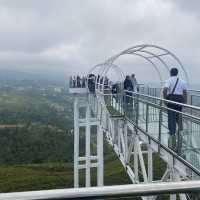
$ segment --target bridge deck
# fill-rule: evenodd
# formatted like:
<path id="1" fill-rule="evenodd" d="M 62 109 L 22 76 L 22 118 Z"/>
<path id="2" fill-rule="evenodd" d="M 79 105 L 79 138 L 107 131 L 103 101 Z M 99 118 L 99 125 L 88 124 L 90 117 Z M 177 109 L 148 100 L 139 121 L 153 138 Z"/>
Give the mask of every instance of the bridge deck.
<path id="1" fill-rule="evenodd" d="M 107 106 L 108 112 L 110 113 L 110 117 L 120 116 L 127 120 L 135 126 L 141 131 L 145 133 L 150 136 L 168 149 L 169 138 L 168 121 L 167 116 L 168 108 L 164 104 L 163 100 L 156 97 L 149 96 L 142 94 L 136 94 L 136 93 L 129 97 L 131 102 L 125 103 L 123 99 L 127 98 L 126 96 L 120 97 L 112 94 L 107 91 L 106 94 L 98 93 L 104 97 L 104 102 Z M 187 105 L 183 105 L 183 112 L 179 114 L 183 115 L 182 116 L 183 130 L 177 130 L 176 146 L 170 149 L 177 157 L 181 157 L 192 166 L 195 170 L 200 172 L 200 120 L 199 115 L 200 111 L 198 107 L 195 107 Z"/>

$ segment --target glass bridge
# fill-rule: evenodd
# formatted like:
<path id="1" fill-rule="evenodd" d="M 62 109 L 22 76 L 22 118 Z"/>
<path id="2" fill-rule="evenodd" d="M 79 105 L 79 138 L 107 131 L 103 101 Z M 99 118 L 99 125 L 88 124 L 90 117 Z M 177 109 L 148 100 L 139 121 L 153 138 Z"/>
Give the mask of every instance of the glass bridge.
<path id="1" fill-rule="evenodd" d="M 179 199 L 184 200 L 194 199 L 199 200 L 200 182 L 200 91 L 196 90 L 188 90 L 188 99 L 187 104 L 180 104 L 183 107 L 182 112 L 169 109 L 166 105 L 168 103 L 179 104 L 175 102 L 169 101 L 161 98 L 163 82 L 168 75 L 171 66 L 175 66 L 179 69 L 180 77 L 190 82 L 186 71 L 179 59 L 171 52 L 161 47 L 153 45 L 139 45 L 127 49 L 111 57 L 104 62 L 93 67 L 88 73 L 87 77 L 79 78 L 71 78 L 69 91 L 74 97 L 74 189 L 68 189 L 11 193 L 0 194 L 0 200 L 10 200 L 18 199 L 22 200 L 39 199 L 79 199 L 83 198 L 92 199 L 105 199 L 109 198 L 114 199 L 123 199 L 135 197 L 146 200 L 153 200 L 160 199 L 160 194 L 169 194 L 168 199 L 173 200 Z M 128 91 L 124 91 L 123 87 L 124 75 L 121 69 L 113 63 L 122 55 L 132 55 L 141 57 L 150 64 L 159 77 L 160 83 L 160 87 L 153 87 L 140 84 L 137 92 Z M 109 144 L 110 144 L 125 170 L 132 183 L 128 185 L 104 186 L 104 163 L 103 142 L 105 137 Z M 168 116 L 168 111 L 176 112 L 180 119 L 177 125 L 176 137 L 173 143 L 169 143 Z M 166 169 L 161 180 L 154 180 L 153 171 L 154 167 L 153 158 L 156 153 L 166 164 Z M 85 156 L 80 156 L 79 132 L 81 127 L 84 127 L 85 133 Z M 96 141 L 97 150 L 95 155 L 91 153 L 91 126 L 97 126 Z M 116 74 L 118 90 L 114 93 L 112 90 L 113 81 L 110 80 L 115 76 L 108 77 L 111 70 Z M 79 183 L 80 170 L 84 170 L 85 174 L 85 187 L 80 188 Z M 97 182 L 95 187 L 91 187 L 92 168 L 98 169 L 96 175 Z M 80 116 L 80 109 L 85 110 L 83 117 Z"/>

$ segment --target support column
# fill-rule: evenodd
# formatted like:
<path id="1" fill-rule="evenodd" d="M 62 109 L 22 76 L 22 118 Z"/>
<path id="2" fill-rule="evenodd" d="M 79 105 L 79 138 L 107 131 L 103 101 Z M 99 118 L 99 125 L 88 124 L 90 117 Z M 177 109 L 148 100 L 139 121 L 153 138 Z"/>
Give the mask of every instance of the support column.
<path id="1" fill-rule="evenodd" d="M 121 132 L 123 131 L 122 128 L 122 124 L 120 120 L 118 120 L 118 154 L 120 155 L 122 151 L 121 142 Z"/>
<path id="2" fill-rule="evenodd" d="M 134 145 L 134 166 L 135 180 L 139 182 L 138 169 L 138 151 L 137 146 L 136 135 L 135 137 L 134 140 L 135 138 Z"/>
<path id="3" fill-rule="evenodd" d="M 86 115 L 86 184 L 85 182 L 86 186 L 86 187 L 90 187 L 91 185 L 90 169 L 91 162 L 90 157 L 90 141 L 91 137 L 90 139 L 91 134 L 89 133 L 91 133 L 90 120 L 90 108 L 88 103 L 87 102 Z"/>
<path id="4" fill-rule="evenodd" d="M 173 163 L 173 158 L 171 155 L 169 158 L 169 164 L 168 162 L 170 173 L 170 181 L 173 182 L 174 181 L 176 177 L 175 178 L 175 173 Z M 176 200 L 177 198 L 176 199 L 176 194 L 170 194 L 170 200 Z"/>
<path id="5" fill-rule="evenodd" d="M 128 127 L 126 122 L 125 121 L 124 128 L 124 135 L 125 149 L 125 156 L 124 154 L 126 163 L 127 165 L 128 161 L 128 129 L 127 131 Z"/>
<path id="6" fill-rule="evenodd" d="M 98 161 L 97 176 L 97 185 L 99 186 L 103 186 L 104 184 L 104 162 L 103 147 L 103 133 L 102 129 L 99 124 L 97 128 L 97 156 L 98 160 L 97 163 Z"/>
<path id="7" fill-rule="evenodd" d="M 91 108 L 92 104 L 91 101 L 93 101 L 92 97 L 90 96 L 83 97 L 79 97 L 75 95 L 74 106 L 74 187 L 76 188 L 80 187 L 79 181 L 80 175 L 81 170 L 85 170 L 85 187 L 90 187 L 91 185 L 91 168 L 96 168 L 97 172 L 98 173 L 94 176 L 97 177 L 97 185 L 99 186 L 103 186 L 104 182 L 104 176 L 103 171 L 104 173 L 103 142 L 103 130 L 101 122 L 100 124 L 101 114 L 102 114 L 100 104 L 96 103 L 95 102 L 95 106 L 99 106 L 98 111 L 98 113 L 95 113 L 96 108 Z M 80 132 L 80 127 L 84 127 L 85 129 L 85 155 L 80 157 L 80 153 L 79 142 L 80 135 L 79 130 Z M 91 130 L 92 132 L 91 126 L 97 126 L 97 133 L 95 134 L 96 138 L 97 151 L 96 155 L 91 155 L 91 144 L 92 140 L 91 135 Z M 83 119 L 79 119 L 80 106 L 81 107 L 85 107 L 85 118 Z M 91 113 L 91 109 L 93 109 L 94 115 Z"/>
<path id="8" fill-rule="evenodd" d="M 74 186 L 75 188 L 79 187 L 79 171 L 78 166 L 79 162 L 78 160 L 79 154 L 79 127 L 78 123 L 79 117 L 78 100 L 77 96 L 76 98 L 75 96 L 74 107 Z"/>
<path id="9" fill-rule="evenodd" d="M 152 155 L 153 151 L 152 153 L 152 147 L 151 149 L 150 144 L 148 144 L 148 182 L 152 182 L 153 176 L 153 162 Z"/>

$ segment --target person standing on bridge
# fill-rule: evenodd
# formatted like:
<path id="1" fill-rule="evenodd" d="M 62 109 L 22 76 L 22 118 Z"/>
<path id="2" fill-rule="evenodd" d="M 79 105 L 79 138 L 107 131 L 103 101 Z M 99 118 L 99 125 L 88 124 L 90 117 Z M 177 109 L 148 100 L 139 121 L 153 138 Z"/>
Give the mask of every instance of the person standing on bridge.
<path id="1" fill-rule="evenodd" d="M 135 74 L 132 74 L 131 77 L 132 84 L 133 86 L 133 90 L 134 92 L 138 92 L 139 91 L 137 79 L 136 80 Z"/>
<path id="2" fill-rule="evenodd" d="M 132 82 L 131 77 L 127 75 L 124 81 L 124 84 L 125 96 L 126 94 L 125 99 L 125 103 L 127 104 L 131 104 L 132 100 L 133 85 Z"/>
<path id="3" fill-rule="evenodd" d="M 125 80 L 124 81 L 124 95 L 125 93 L 124 100 L 125 104 L 124 106 L 126 114 L 131 118 L 133 117 L 133 96 L 132 98 L 133 94 L 133 85 L 131 79 L 131 77 L 130 76 L 126 76 Z"/>
<path id="4" fill-rule="evenodd" d="M 178 77 L 178 69 L 176 68 L 172 68 L 170 71 L 170 78 L 167 80 L 166 81 L 164 86 L 163 93 L 164 99 L 180 103 L 186 103 L 187 101 L 187 89 L 186 82 Z M 180 113 L 178 112 L 182 112 L 182 105 L 179 105 L 175 103 L 166 103 L 166 104 L 168 108 L 168 127 L 170 135 L 169 140 L 169 147 L 174 148 L 172 149 L 176 148 L 176 123 L 178 123 L 178 127 L 179 131 L 183 130 L 182 119 L 182 117 Z"/>

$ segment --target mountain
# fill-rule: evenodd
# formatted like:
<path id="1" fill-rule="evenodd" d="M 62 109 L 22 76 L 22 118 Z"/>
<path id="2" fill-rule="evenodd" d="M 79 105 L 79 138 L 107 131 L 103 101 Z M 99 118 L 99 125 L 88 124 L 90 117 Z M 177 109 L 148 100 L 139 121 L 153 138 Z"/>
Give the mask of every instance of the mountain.
<path id="1" fill-rule="evenodd" d="M 65 81 L 69 79 L 64 74 L 59 72 L 60 73 L 45 72 L 41 73 L 24 71 L 12 70 L 1 69 L 0 72 L 0 80 L 3 81 L 14 81 L 31 80 L 44 80 L 51 81 L 59 83 L 67 82 Z"/>

